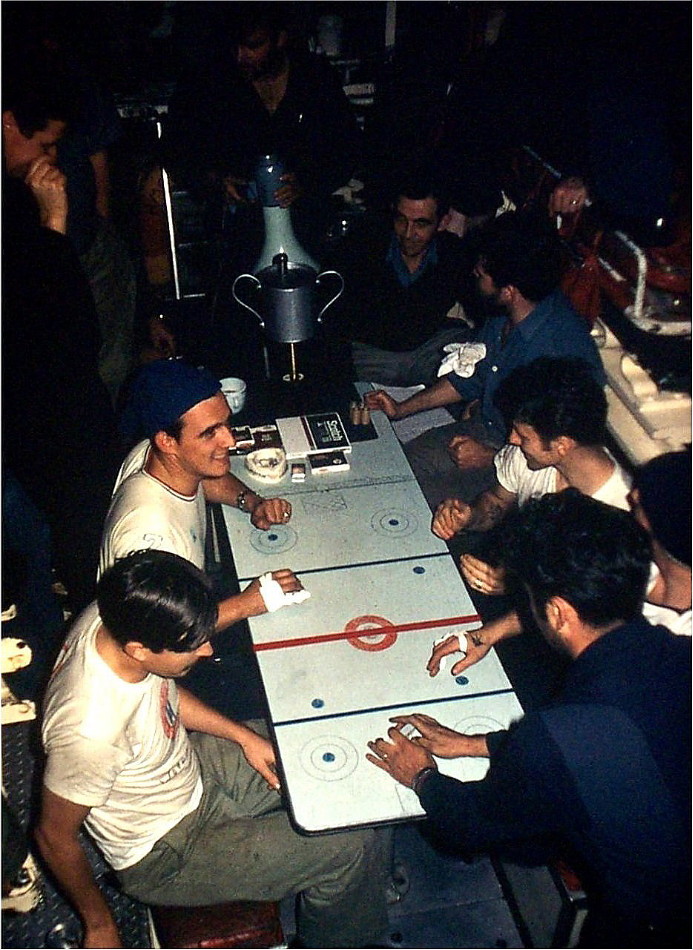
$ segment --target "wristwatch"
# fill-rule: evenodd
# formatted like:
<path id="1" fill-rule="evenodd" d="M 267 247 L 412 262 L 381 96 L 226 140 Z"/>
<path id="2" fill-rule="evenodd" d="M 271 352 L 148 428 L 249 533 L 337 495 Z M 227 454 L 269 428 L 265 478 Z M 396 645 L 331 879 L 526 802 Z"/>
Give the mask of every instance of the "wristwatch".
<path id="1" fill-rule="evenodd" d="M 430 775 L 438 771 L 437 767 L 433 766 L 427 766 L 420 770 L 414 777 L 411 783 L 411 787 L 414 792 L 419 795 L 422 787 Z"/>
<path id="2" fill-rule="evenodd" d="M 248 512 L 247 501 L 247 497 L 250 492 L 246 489 L 242 489 L 238 494 L 236 500 L 237 507 L 240 511 L 244 512 Z"/>

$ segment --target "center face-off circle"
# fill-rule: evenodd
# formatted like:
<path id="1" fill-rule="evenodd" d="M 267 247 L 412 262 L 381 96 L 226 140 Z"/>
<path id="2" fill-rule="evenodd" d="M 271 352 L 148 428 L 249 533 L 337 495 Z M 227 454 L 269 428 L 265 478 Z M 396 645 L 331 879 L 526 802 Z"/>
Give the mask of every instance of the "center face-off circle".
<path id="1" fill-rule="evenodd" d="M 415 533 L 418 528 L 418 519 L 412 514 L 400 509 L 381 509 L 373 515 L 370 522 L 373 529 L 379 534 L 395 538 L 406 537 Z"/>
<path id="2" fill-rule="evenodd" d="M 251 545 L 258 551 L 263 554 L 277 554 L 282 553 L 291 549 L 296 545 L 298 536 L 295 530 L 289 525 L 273 525 L 268 531 L 254 530 L 250 537 Z"/>
<path id="3" fill-rule="evenodd" d="M 348 777 L 357 767 L 359 760 L 358 752 L 350 742 L 342 737 L 328 735 L 318 737 L 308 742 L 302 749 L 300 753 L 300 762 L 306 773 L 319 780 L 326 781 L 337 781 Z"/>
<path id="4" fill-rule="evenodd" d="M 345 626 L 345 632 L 372 630 L 378 630 L 371 636 L 366 635 L 349 637 L 347 642 L 357 649 L 374 652 L 385 650 L 392 646 L 397 641 L 397 633 L 393 630 L 383 630 L 383 628 L 392 628 L 392 623 L 385 618 L 375 615 L 364 615 L 351 619 Z"/>

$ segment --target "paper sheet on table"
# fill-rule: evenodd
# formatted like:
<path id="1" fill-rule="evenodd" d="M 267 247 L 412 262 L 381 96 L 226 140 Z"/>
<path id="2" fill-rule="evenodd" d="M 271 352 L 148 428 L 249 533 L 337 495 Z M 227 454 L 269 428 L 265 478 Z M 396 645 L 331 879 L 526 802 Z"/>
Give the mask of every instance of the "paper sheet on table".
<path id="1" fill-rule="evenodd" d="M 442 426 L 454 422 L 454 417 L 443 407 L 417 413 L 404 419 L 393 422 L 393 429 L 402 443 L 406 443 L 422 433 L 432 428 Z M 396 387 L 371 383 L 373 389 L 381 389 L 389 394 L 394 399 L 399 402 L 426 388 L 422 385 L 407 387 Z"/>

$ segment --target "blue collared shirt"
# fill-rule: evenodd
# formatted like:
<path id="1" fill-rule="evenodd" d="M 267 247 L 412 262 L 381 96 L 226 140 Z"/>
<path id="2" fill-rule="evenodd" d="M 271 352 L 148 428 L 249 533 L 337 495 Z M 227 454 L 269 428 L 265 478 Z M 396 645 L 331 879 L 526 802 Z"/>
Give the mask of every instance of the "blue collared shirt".
<path id="1" fill-rule="evenodd" d="M 438 262 L 438 255 L 435 238 L 429 245 L 420 264 L 413 273 L 408 270 L 402 256 L 396 236 L 392 235 L 386 258 L 387 262 L 391 265 L 398 280 L 402 287 L 407 287 L 413 284 L 428 268 L 436 266 Z"/>
<path id="2" fill-rule="evenodd" d="M 481 419 L 493 444 L 504 444 L 506 433 L 504 421 L 494 402 L 494 395 L 501 382 L 517 367 L 525 365 L 542 356 L 576 357 L 584 359 L 594 368 L 596 377 L 603 386 L 607 382 L 599 352 L 591 336 L 588 324 L 572 307 L 568 300 L 559 290 L 542 300 L 526 318 L 512 328 L 503 342 L 503 331 L 509 320 L 504 316 L 491 318 L 482 325 L 475 336 L 475 341 L 486 343 L 486 357 L 477 364 L 474 374 L 468 378 L 463 378 L 451 372 L 446 378 L 465 401 L 480 400 Z"/>

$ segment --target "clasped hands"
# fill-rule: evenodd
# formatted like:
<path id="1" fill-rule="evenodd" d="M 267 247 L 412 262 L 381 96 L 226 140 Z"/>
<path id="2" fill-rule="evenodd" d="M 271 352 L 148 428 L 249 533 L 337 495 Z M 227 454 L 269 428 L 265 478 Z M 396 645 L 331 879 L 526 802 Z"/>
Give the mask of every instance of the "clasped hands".
<path id="1" fill-rule="evenodd" d="M 68 207 L 66 185 L 66 177 L 48 156 L 41 156 L 33 161 L 30 165 L 24 180 L 31 191 L 39 208 L 41 225 L 65 234 Z"/>
<path id="2" fill-rule="evenodd" d="M 304 190 L 298 181 L 295 173 L 287 172 L 279 178 L 283 183 L 274 196 L 281 208 L 287 208 L 294 204 L 303 194 Z M 251 203 L 247 196 L 248 180 L 233 176 L 227 176 L 222 180 L 227 199 L 235 203 L 246 205 Z"/>

